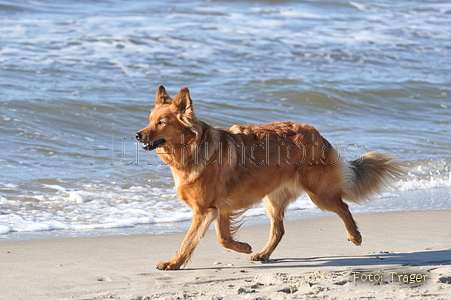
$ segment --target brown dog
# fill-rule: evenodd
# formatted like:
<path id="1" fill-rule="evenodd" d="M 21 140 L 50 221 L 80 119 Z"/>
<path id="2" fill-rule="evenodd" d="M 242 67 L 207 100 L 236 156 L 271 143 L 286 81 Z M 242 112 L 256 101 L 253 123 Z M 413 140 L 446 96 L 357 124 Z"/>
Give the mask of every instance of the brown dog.
<path id="1" fill-rule="evenodd" d="M 352 202 L 363 202 L 372 194 L 381 192 L 390 180 L 400 177 L 402 173 L 401 165 L 393 161 L 394 157 L 373 152 L 365 154 L 359 159 L 346 164 L 340 158 L 337 152 L 326 139 L 322 137 L 316 129 L 308 125 L 292 122 L 278 122 L 262 125 L 239 126 L 235 125 L 228 129 L 214 128 L 195 117 L 193 107 L 188 88 L 182 88 L 173 100 L 161 84 L 157 90 L 155 106 L 149 117 L 147 126 L 136 134 L 136 139 L 142 143 L 145 150 L 157 149 L 159 157 L 171 168 L 179 198 L 190 206 L 194 212 L 191 226 L 178 251 L 170 261 L 157 264 L 157 268 L 163 270 L 177 269 L 186 264 L 210 224 L 214 221 L 218 240 L 225 247 L 242 253 L 252 253 L 250 244 L 235 241 L 234 236 L 239 227 L 236 220 L 246 209 L 264 199 L 266 210 L 271 220 L 271 227 L 269 241 L 263 250 L 250 256 L 252 260 L 268 260 L 284 234 L 283 220 L 285 208 L 303 192 L 307 192 L 313 202 L 321 209 L 336 213 L 344 222 L 349 240 L 357 245 L 361 244 L 362 239 L 355 222 L 343 198 Z"/>

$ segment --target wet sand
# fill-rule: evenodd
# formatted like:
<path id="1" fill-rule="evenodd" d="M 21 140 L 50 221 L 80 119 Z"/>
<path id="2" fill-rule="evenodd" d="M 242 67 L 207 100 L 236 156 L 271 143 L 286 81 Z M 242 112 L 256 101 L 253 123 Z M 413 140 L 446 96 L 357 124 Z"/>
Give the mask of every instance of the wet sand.
<path id="1" fill-rule="evenodd" d="M 397 299 L 403 298 L 424 299 L 451 299 L 451 210 L 432 211 L 394 212 L 359 215 L 355 216 L 363 237 L 362 246 L 358 247 L 347 241 L 343 224 L 338 217 L 292 221 L 286 223 L 286 234 L 269 262 L 251 262 L 248 255 L 229 251 L 218 244 L 213 230 L 209 230 L 188 264 L 180 271 L 160 271 L 155 269 L 156 263 L 168 260 L 177 250 L 185 234 L 116 236 L 110 237 L 29 240 L 25 241 L 0 241 L 0 262 L 2 277 L 0 287 L 0 299 L 219 299 L 370 299 L 374 298 Z M 266 243 L 269 229 L 269 225 L 244 227 L 240 232 L 240 240 L 250 243 L 255 251 L 259 251 Z"/>

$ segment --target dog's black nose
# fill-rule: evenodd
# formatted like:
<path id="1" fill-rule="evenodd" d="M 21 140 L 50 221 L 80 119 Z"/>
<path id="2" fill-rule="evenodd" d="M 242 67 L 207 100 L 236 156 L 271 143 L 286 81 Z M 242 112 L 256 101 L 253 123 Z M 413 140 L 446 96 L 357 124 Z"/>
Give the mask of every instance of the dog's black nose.
<path id="1" fill-rule="evenodd" d="M 138 141 L 142 138 L 142 134 L 139 132 L 138 131 L 135 135 L 136 140 L 138 140 Z"/>

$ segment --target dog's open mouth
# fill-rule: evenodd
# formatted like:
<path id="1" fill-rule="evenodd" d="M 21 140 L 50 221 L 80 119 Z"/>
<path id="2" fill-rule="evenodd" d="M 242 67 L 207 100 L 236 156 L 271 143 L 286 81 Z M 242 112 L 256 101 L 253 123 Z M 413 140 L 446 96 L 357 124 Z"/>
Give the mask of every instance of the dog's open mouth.
<path id="1" fill-rule="evenodd" d="M 166 142 L 166 140 L 164 139 L 160 139 L 150 143 L 143 143 L 142 147 L 145 151 L 146 150 L 150 151 L 155 149 Z"/>

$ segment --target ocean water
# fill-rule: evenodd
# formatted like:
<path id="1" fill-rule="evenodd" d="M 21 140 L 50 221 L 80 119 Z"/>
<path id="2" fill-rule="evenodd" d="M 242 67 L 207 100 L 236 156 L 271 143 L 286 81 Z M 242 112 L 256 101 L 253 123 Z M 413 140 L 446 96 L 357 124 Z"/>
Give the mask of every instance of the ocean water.
<path id="1" fill-rule="evenodd" d="M 408 167 L 407 176 L 366 206 L 351 205 L 352 211 L 363 213 L 425 209 L 451 209 L 451 4 L 447 1 L 342 1 L 199 1 L 182 1 L 58 0 L 5 0 L 0 2 L 0 233 L 1 239 L 30 238 L 42 233 L 48 236 L 67 236 L 143 233 L 165 233 L 186 229 L 191 217 L 190 209 L 177 199 L 170 169 L 152 153 L 142 150 L 133 138 L 135 132 L 145 126 L 157 86 L 162 83 L 173 96 L 183 86 L 189 86 L 198 117 L 215 126 L 228 127 L 234 124 L 249 124 L 288 120 L 306 123 L 316 127 L 345 157 L 352 159 L 373 150 L 400 156 Z M 289 207 L 287 215 L 292 219 L 323 215 L 304 195 Z M 249 220 L 264 220 L 264 208 L 256 207 L 246 213 Z"/>

